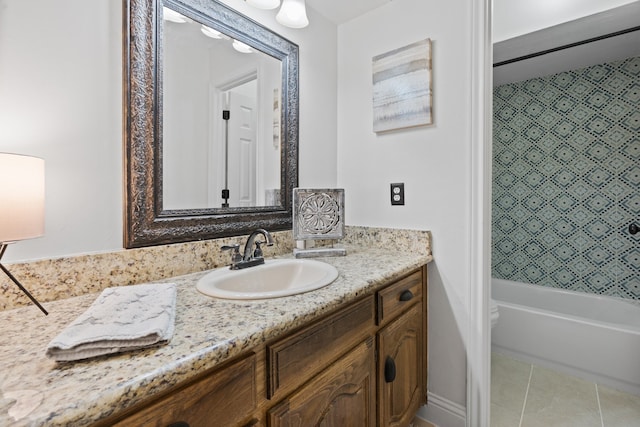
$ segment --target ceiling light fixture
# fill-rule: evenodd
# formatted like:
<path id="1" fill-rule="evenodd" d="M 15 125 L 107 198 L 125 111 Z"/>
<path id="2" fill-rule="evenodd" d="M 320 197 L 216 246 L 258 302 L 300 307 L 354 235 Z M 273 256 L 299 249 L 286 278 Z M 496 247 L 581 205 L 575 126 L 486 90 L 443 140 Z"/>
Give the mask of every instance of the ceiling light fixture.
<path id="1" fill-rule="evenodd" d="M 283 0 L 280 10 L 276 16 L 276 20 L 281 24 L 288 27 L 297 29 L 306 27 L 309 23 L 306 13 L 306 9 L 305 0 Z"/>
<path id="2" fill-rule="evenodd" d="M 254 7 L 261 9 L 273 9 L 277 8 L 280 4 L 280 0 L 246 0 L 246 3 Z"/>
<path id="3" fill-rule="evenodd" d="M 223 37 L 222 33 L 207 26 L 203 24 L 201 26 L 201 32 L 208 37 L 216 39 L 222 39 Z"/>
<path id="4" fill-rule="evenodd" d="M 241 53 L 252 53 L 253 51 L 251 47 L 246 44 L 234 39 L 232 45 L 235 50 Z"/>
<path id="5" fill-rule="evenodd" d="M 164 20 L 176 23 L 185 23 L 187 22 L 187 18 L 181 14 L 173 10 L 166 7 L 163 7 L 163 18 Z"/>

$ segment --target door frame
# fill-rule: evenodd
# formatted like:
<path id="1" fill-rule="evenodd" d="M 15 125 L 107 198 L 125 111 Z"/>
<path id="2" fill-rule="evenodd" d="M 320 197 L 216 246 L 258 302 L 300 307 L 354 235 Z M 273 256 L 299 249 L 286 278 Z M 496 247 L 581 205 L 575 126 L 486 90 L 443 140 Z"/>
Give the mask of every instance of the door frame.
<path id="1" fill-rule="evenodd" d="M 491 28 L 492 0 L 470 1 L 472 6 L 471 21 L 471 101 L 469 105 L 471 121 L 470 137 L 471 147 L 470 199 L 469 203 L 470 209 L 469 222 L 470 238 L 469 307 L 467 351 L 467 392 L 466 425 L 470 427 L 488 427 L 490 416 L 490 390 L 491 336 L 490 320 L 491 266 L 491 223 L 492 105 L 492 33 Z"/>

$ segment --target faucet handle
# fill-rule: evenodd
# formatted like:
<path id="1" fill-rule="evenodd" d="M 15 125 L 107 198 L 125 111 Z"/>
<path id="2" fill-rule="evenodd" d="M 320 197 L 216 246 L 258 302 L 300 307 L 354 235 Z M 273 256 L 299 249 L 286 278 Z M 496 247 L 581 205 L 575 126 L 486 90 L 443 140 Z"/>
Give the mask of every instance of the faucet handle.
<path id="1" fill-rule="evenodd" d="M 264 242 L 256 241 L 255 243 L 256 247 L 254 251 L 253 256 L 255 258 L 263 258 L 263 252 L 261 248 L 261 245 L 267 242 Z"/>
<path id="2" fill-rule="evenodd" d="M 227 250 L 231 251 L 231 268 L 233 269 L 236 265 L 238 262 L 242 261 L 242 256 L 239 250 L 241 245 L 237 244 L 233 244 L 231 245 L 225 245 L 221 247 L 222 252 L 223 251 L 227 251 Z"/>

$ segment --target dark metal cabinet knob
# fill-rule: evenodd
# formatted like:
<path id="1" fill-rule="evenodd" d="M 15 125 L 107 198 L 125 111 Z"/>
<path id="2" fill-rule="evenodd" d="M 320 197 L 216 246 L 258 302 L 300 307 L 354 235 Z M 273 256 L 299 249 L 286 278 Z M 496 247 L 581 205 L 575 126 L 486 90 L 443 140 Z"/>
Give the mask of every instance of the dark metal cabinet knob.
<path id="1" fill-rule="evenodd" d="M 396 377 L 396 367 L 394 359 L 390 356 L 387 356 L 385 363 L 384 372 L 385 380 L 388 384 L 389 383 L 394 381 Z"/>
<path id="2" fill-rule="evenodd" d="M 413 293 L 409 290 L 406 290 L 402 292 L 399 298 L 399 300 L 404 302 L 409 301 L 414 297 Z"/>
<path id="3" fill-rule="evenodd" d="M 640 227 L 634 223 L 633 223 L 631 224 L 630 224 L 628 229 L 630 234 L 634 235 L 638 233 L 640 231 Z"/>

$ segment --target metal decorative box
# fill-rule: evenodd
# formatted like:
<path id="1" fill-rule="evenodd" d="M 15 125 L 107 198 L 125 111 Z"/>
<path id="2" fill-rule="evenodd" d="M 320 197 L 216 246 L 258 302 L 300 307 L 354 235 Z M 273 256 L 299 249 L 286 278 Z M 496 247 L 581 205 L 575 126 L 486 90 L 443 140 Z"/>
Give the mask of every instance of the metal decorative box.
<path id="1" fill-rule="evenodd" d="M 344 189 L 308 189 L 294 188 L 293 193 L 293 237 L 298 243 L 299 247 L 294 249 L 295 257 L 336 256 L 346 256 L 346 249 L 339 247 L 307 248 L 307 240 L 338 240 L 343 238 L 345 229 L 344 214 Z"/>

